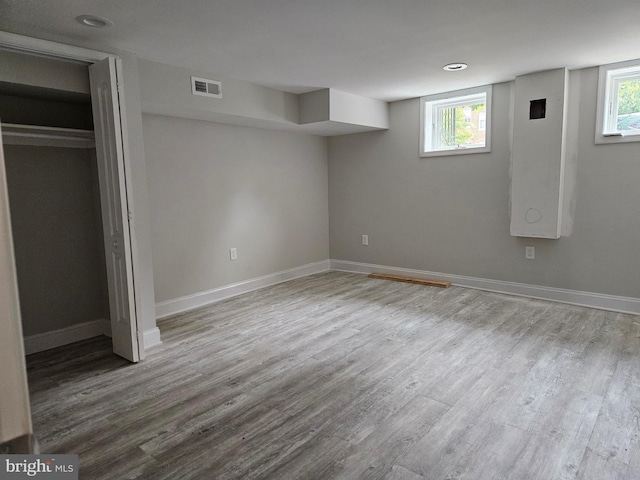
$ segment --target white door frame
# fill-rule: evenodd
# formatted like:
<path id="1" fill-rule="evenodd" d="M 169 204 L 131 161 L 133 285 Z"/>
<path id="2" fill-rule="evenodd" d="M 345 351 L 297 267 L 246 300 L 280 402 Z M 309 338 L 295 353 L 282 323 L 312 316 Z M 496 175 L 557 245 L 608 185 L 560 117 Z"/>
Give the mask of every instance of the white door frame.
<path id="1" fill-rule="evenodd" d="M 8 48 L 18 51 L 58 58 L 64 60 L 77 61 L 89 63 L 95 63 L 110 57 L 118 59 L 118 55 L 58 43 L 54 42 L 0 31 L 0 47 Z M 131 225 L 126 239 L 132 247 L 131 251 L 133 276 L 134 285 L 131 286 L 131 291 L 135 294 L 132 300 L 135 315 L 130 319 L 134 331 L 138 332 L 134 339 L 138 344 L 138 352 L 140 361 L 144 358 L 144 352 L 143 337 L 138 322 L 139 311 L 138 296 L 135 288 L 136 268 L 137 263 L 136 254 L 131 241 Z M 118 126 L 121 130 L 123 143 L 125 188 L 126 196 L 128 200 L 127 210 L 131 212 L 132 187 L 129 145 L 126 129 L 118 122 Z M 122 78 L 122 71 L 118 71 L 119 78 Z M 128 222 L 130 218 L 123 218 L 123 221 Z M 122 108 L 122 99 L 119 99 L 121 110 Z M 122 65 L 117 61 L 118 66 Z M 124 121 L 125 116 L 121 115 Z"/>

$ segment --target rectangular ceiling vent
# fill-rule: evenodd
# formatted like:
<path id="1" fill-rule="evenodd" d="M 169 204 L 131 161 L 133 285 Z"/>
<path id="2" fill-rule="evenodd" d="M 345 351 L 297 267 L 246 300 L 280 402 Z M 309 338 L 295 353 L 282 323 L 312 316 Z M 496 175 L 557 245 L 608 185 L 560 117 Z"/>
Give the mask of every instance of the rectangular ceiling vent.
<path id="1" fill-rule="evenodd" d="M 215 98 L 222 98 L 221 86 L 221 82 L 213 80 L 205 79 L 191 76 L 192 94 L 205 96 Z"/>

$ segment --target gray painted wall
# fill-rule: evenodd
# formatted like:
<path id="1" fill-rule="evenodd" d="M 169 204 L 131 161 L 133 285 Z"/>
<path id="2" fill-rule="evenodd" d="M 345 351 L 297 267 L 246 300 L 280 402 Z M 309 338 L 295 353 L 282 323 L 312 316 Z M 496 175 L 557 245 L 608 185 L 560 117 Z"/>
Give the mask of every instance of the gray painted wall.
<path id="1" fill-rule="evenodd" d="M 570 194 L 565 210 L 570 225 L 562 230 L 570 235 L 557 240 L 517 238 L 510 236 L 510 167 L 513 82 L 494 86 L 492 153 L 432 158 L 419 158 L 419 99 L 414 99 L 391 104 L 391 130 L 329 138 L 330 258 L 593 292 L 634 297 L 640 297 L 638 241 L 640 234 L 638 211 L 640 204 L 640 144 L 594 145 L 597 86 L 597 68 L 571 72 L 568 136 L 568 160 L 576 170 L 568 180 Z M 524 245 L 536 246 L 536 260 L 524 259 Z M 361 246 L 361 234 L 369 234 L 369 246 Z"/>
<path id="2" fill-rule="evenodd" d="M 326 139 L 302 134 L 153 115 L 143 115 L 144 137 L 149 195 L 156 301 L 161 302 L 235 283 L 329 258 L 328 225 L 328 179 Z M 228 250 L 237 247 L 238 259 L 230 262 Z"/>
<path id="3" fill-rule="evenodd" d="M 64 328 L 76 324 L 109 317 L 108 297 L 99 208 L 99 193 L 95 160 L 91 150 L 79 149 L 4 145 L 12 225 L 24 335 L 28 336 Z"/>

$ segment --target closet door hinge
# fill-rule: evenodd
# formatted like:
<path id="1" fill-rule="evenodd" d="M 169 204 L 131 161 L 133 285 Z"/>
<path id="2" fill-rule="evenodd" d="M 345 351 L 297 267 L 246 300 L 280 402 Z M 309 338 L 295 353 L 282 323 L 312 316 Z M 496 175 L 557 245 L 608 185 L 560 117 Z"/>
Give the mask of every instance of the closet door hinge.
<path id="1" fill-rule="evenodd" d="M 131 211 L 127 211 L 127 216 L 129 223 L 133 223 L 133 217 L 134 219 L 133 212 Z"/>

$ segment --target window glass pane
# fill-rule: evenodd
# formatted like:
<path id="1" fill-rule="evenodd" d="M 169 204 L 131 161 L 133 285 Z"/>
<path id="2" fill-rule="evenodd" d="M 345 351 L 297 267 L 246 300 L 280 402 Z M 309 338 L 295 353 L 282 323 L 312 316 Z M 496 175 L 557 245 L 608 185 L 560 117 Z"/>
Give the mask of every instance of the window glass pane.
<path id="1" fill-rule="evenodd" d="M 475 103 L 453 106 L 444 105 L 436 109 L 436 122 L 438 133 L 437 138 L 434 139 L 436 143 L 436 149 L 456 148 L 461 146 L 472 147 L 481 147 L 485 145 L 485 138 L 486 130 L 485 126 L 486 116 L 485 110 L 486 106 L 486 101 L 481 103 Z"/>
<path id="2" fill-rule="evenodd" d="M 617 98 L 618 98 L 616 125 L 616 129 L 619 131 L 635 132 L 634 131 L 640 132 L 640 79 L 631 79 L 633 80 L 619 81 L 618 86 Z"/>
<path id="3" fill-rule="evenodd" d="M 490 152 L 491 136 L 491 107 L 492 85 L 484 86 L 421 97 L 420 102 L 421 111 L 420 122 L 420 145 L 422 157 L 485 153 Z"/>

